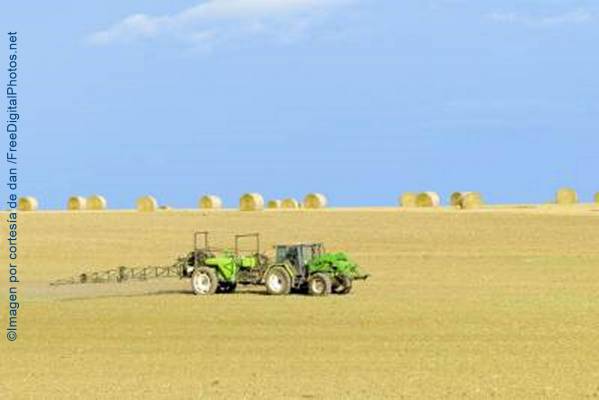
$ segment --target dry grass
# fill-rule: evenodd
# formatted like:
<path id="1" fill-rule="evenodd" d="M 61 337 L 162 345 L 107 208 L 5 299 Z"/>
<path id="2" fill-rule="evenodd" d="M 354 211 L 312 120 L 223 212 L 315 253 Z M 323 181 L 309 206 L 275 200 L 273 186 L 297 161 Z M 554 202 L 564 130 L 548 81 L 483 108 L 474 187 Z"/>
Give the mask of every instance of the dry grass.
<path id="1" fill-rule="evenodd" d="M 326 210 L 316 213 L 209 213 L 182 211 L 145 214 L 111 211 L 103 213 L 40 212 L 20 215 L 22 301 L 19 342 L 0 341 L 0 398 L 5 399 L 352 399 L 585 399 L 599 396 L 599 267 L 599 215 L 588 206 L 530 208 L 493 208 L 464 213 L 454 209 L 382 209 Z M 178 280 L 108 286 L 99 285 L 51 289 L 46 284 L 51 279 L 68 276 L 89 268 L 170 263 L 177 254 L 188 252 L 193 230 L 214 230 L 214 246 L 230 245 L 232 233 L 262 231 L 265 250 L 278 242 L 324 241 L 330 251 L 346 250 L 373 275 L 369 281 L 357 284 L 353 294 L 319 299 L 296 295 L 282 298 L 263 296 L 263 289 L 247 289 L 237 294 L 202 298 L 191 295 L 187 282 Z"/>

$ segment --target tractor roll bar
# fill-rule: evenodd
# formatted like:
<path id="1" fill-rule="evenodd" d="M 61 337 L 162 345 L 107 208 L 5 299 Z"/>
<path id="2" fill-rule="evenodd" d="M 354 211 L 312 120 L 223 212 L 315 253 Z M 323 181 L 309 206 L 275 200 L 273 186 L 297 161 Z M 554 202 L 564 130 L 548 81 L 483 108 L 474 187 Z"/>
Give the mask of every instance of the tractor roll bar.
<path id="1" fill-rule="evenodd" d="M 203 236 L 204 245 L 204 249 L 208 251 L 208 236 L 209 232 L 205 231 L 196 231 L 198 232 L 194 232 L 194 250 L 198 250 L 198 237 Z"/>
<path id="2" fill-rule="evenodd" d="M 256 242 L 256 254 L 260 254 L 260 234 L 258 233 L 251 233 L 247 234 L 243 234 L 235 235 L 235 255 L 239 257 L 239 243 L 240 239 L 249 238 L 255 238 Z"/>

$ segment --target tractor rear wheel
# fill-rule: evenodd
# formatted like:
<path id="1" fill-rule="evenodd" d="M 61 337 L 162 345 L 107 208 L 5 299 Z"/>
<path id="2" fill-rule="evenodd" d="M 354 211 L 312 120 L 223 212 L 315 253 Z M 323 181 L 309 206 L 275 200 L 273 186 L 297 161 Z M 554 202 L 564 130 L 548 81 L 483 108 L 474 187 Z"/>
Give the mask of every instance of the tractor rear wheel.
<path id="1" fill-rule="evenodd" d="M 210 295 L 215 293 L 219 285 L 218 279 L 216 273 L 213 268 L 205 267 L 201 267 L 194 270 L 191 279 L 192 289 L 194 294 L 199 295 Z"/>
<path id="2" fill-rule="evenodd" d="M 347 294 L 351 291 L 352 287 L 352 279 L 347 276 L 343 275 L 336 278 L 336 283 L 333 287 L 333 293 L 338 294 L 342 295 Z"/>
<path id="3" fill-rule="evenodd" d="M 308 283 L 308 290 L 310 295 L 319 296 L 325 296 L 331 293 L 332 284 L 330 276 L 327 274 L 320 273 L 316 273 L 309 278 Z"/>
<path id="4" fill-rule="evenodd" d="M 282 267 L 272 267 L 267 273 L 265 277 L 265 284 L 268 294 L 275 295 L 286 295 L 290 293 L 291 285 L 291 278 L 288 272 Z"/>

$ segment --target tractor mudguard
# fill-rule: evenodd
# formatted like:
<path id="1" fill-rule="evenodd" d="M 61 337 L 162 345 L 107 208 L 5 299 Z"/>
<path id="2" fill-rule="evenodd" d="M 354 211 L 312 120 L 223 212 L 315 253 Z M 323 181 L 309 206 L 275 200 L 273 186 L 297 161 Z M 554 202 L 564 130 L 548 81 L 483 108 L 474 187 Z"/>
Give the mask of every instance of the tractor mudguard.
<path id="1" fill-rule="evenodd" d="M 205 260 L 204 264 L 207 266 L 214 267 L 218 274 L 219 278 L 226 282 L 234 282 L 237 271 L 237 265 L 234 258 L 230 257 L 213 257 Z"/>

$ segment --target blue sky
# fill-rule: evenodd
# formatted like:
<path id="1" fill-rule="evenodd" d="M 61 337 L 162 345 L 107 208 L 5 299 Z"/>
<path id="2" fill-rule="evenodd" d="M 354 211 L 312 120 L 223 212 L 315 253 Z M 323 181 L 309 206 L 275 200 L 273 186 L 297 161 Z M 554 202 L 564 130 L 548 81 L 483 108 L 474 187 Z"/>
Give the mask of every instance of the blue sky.
<path id="1" fill-rule="evenodd" d="M 574 186 L 587 202 L 599 188 L 599 50 L 599 4 L 589 1 L 497 1 L 435 0 L 425 1 L 317 0 L 107 1 L 11 2 L 0 17 L 4 31 L 19 31 L 21 191 L 39 197 L 42 207 L 63 208 L 68 195 L 104 193 L 112 207 L 131 207 L 138 196 L 152 192 L 161 203 L 179 207 L 194 207 L 200 194 L 218 193 L 232 207 L 245 191 L 261 191 L 267 198 L 300 197 L 311 190 L 325 192 L 334 205 L 393 205 L 402 191 L 435 190 L 445 196 L 453 190 L 480 190 L 490 202 L 547 202 L 560 185 Z"/>

